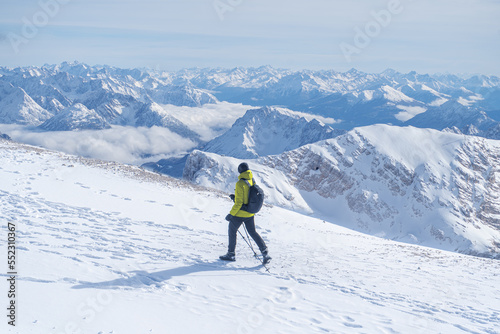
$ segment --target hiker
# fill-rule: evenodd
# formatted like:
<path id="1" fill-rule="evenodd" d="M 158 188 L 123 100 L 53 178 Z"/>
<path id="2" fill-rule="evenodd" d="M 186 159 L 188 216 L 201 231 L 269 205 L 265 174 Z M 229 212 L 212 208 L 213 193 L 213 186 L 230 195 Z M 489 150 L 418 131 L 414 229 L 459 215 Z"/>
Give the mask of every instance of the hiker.
<path id="1" fill-rule="evenodd" d="M 249 189 L 254 183 L 252 172 L 247 163 L 243 162 L 238 167 L 239 176 L 235 188 L 235 194 L 229 196 L 234 200 L 234 204 L 230 212 L 225 218 L 229 223 L 228 233 L 229 239 L 228 253 L 220 257 L 221 260 L 230 261 L 235 261 L 235 252 L 237 237 L 237 232 L 240 226 L 244 223 L 249 235 L 251 236 L 259 248 L 263 256 L 263 262 L 267 263 L 271 258 L 268 254 L 267 246 L 262 238 L 255 229 L 254 214 L 241 209 L 244 204 L 248 204 L 249 200 Z"/>

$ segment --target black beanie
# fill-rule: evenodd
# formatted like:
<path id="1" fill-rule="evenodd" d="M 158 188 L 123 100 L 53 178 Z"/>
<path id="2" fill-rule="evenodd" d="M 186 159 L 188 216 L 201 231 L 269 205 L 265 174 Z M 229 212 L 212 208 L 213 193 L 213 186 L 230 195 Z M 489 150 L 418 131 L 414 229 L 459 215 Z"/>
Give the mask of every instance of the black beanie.
<path id="1" fill-rule="evenodd" d="M 244 162 L 245 163 L 241 163 L 238 167 L 238 171 L 240 174 L 248 170 L 249 170 L 249 168 L 248 164 Z"/>

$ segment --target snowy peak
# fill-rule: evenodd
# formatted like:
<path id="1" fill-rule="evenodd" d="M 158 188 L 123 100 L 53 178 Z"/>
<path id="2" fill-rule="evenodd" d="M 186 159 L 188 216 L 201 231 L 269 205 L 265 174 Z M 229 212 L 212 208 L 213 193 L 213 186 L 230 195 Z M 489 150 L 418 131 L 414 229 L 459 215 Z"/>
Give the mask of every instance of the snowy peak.
<path id="1" fill-rule="evenodd" d="M 424 84 L 412 84 L 410 83 L 401 87 L 401 92 L 407 96 L 417 100 L 421 101 L 430 106 L 438 107 L 449 100 L 452 97 L 446 94 L 440 93 Z"/>
<path id="2" fill-rule="evenodd" d="M 414 102 L 414 99 L 410 98 L 400 91 L 393 88 L 387 85 L 381 87 L 381 91 L 383 92 L 383 96 L 387 101 L 394 102 Z"/>
<path id="3" fill-rule="evenodd" d="M 33 100 L 22 88 L 16 87 L 9 83 L 6 83 L 0 80 L 0 119 L 2 123 L 11 124 L 38 125 L 45 120 L 53 116 L 48 111 L 44 109 Z"/>
<path id="4" fill-rule="evenodd" d="M 110 126 L 94 109 L 90 110 L 83 104 L 78 103 L 65 109 L 39 126 L 42 129 L 48 131 L 61 131 L 84 130 L 99 130 L 109 128 Z"/>
<path id="5" fill-rule="evenodd" d="M 298 113 L 283 108 L 269 107 L 248 110 L 243 117 L 239 118 L 227 132 L 211 141 L 204 147 L 204 151 L 240 158 L 253 158 L 273 154 L 277 154 L 297 148 L 306 144 L 333 137 L 343 133 L 344 131 L 334 129 L 313 118 L 314 119 L 307 120 Z"/>
<path id="6" fill-rule="evenodd" d="M 0 139 L 5 140 L 11 140 L 10 136 L 7 135 L 0 132 Z"/>
<path id="7" fill-rule="evenodd" d="M 195 107 L 220 101 L 243 104 L 258 107 L 269 105 L 282 106 L 290 109 L 333 118 L 342 122 L 337 126 L 349 131 L 356 127 L 382 123 L 387 124 L 420 126 L 421 121 L 409 122 L 416 116 L 433 108 L 437 113 L 446 111 L 447 106 L 441 107 L 448 102 L 457 102 L 472 112 L 481 111 L 492 117 L 499 110 L 498 103 L 500 95 L 500 78 L 484 76 L 464 78 L 454 75 L 430 75 L 413 72 L 403 74 L 390 69 L 378 74 L 363 73 L 354 69 L 344 73 L 331 70 L 316 71 L 308 70 L 295 71 L 264 66 L 256 68 L 239 67 L 230 69 L 193 68 L 174 72 L 134 69 L 123 69 L 106 66 L 90 66 L 76 62 L 66 64 L 11 69 L 1 68 L 1 81 L 22 89 L 42 108 L 53 115 L 76 103 L 81 103 L 89 109 L 94 109 L 111 124 L 132 125 L 135 114 L 146 105 L 153 103 Z M 455 126 L 461 130 L 464 126 L 459 119 L 432 116 L 433 122 L 426 125 L 439 130 Z M 30 116 L 0 118 L 3 123 L 15 122 L 39 124 L 46 120 L 39 109 Z M 477 132 L 481 136 L 494 131 L 495 123 L 490 128 Z M 25 107 L 25 112 L 35 108 Z M 2 93 L 0 100 L 5 99 Z"/>
<path id="8" fill-rule="evenodd" d="M 135 116 L 135 126 L 140 126 L 151 127 L 155 126 L 168 128 L 170 130 L 182 136 L 182 137 L 189 138 L 196 141 L 200 141 L 200 136 L 176 118 L 174 116 L 170 115 L 158 104 L 153 102 L 153 103 L 145 105 L 140 109 L 137 112 Z"/>
<path id="9" fill-rule="evenodd" d="M 151 93 L 152 99 L 158 103 L 163 104 L 172 104 L 178 106 L 183 106 L 198 107 L 205 104 L 211 104 L 219 102 L 216 97 L 204 90 L 195 88 L 191 85 L 186 85 L 184 86 L 165 86 Z"/>
<path id="10" fill-rule="evenodd" d="M 217 99 L 205 89 L 194 86 L 188 81 L 183 84 L 174 84 L 170 75 L 165 75 L 154 72 L 150 73 L 135 69 L 128 70 L 115 68 L 107 66 L 90 66 L 76 62 L 72 63 L 65 62 L 59 65 L 46 66 L 39 68 L 34 67 L 10 69 L 2 68 L 3 75 L 0 79 L 0 100 L 3 111 L 0 115 L 0 123 L 13 123 L 39 125 L 65 108 L 81 104 L 90 110 L 96 110 L 109 124 L 134 125 L 128 123 L 134 120 L 132 115 L 140 111 L 144 106 L 154 102 L 162 104 L 171 104 L 179 106 L 199 106 L 209 103 L 218 103 Z M 94 120 L 89 120 L 89 124 L 96 120 L 93 114 Z M 81 110 L 81 106 L 75 108 Z"/>
<path id="11" fill-rule="evenodd" d="M 434 128 L 434 124 L 438 124 L 445 129 L 452 128 L 457 129 L 456 133 L 461 133 L 484 137 L 490 139 L 500 139 L 494 129 L 498 127 L 499 123 L 488 116 L 487 113 L 480 109 L 472 109 L 455 100 L 450 100 L 437 107 L 431 107 L 424 113 L 415 115 L 407 124 L 423 128 Z"/>

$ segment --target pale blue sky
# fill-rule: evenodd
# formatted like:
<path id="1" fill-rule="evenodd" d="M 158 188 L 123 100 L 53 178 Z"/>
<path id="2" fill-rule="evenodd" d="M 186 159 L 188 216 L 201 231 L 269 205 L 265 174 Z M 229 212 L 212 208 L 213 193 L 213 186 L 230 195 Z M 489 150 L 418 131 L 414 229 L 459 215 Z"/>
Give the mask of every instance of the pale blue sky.
<path id="1" fill-rule="evenodd" d="M 500 75 L 500 1 L 496 0 L 285 0 L 153 0 L 134 1 L 128 0 L 3 0 L 0 15 L 0 66 L 18 66 L 51 64 L 75 60 L 93 65 L 104 64 L 122 67 L 145 67 L 172 70 L 188 67 L 226 67 L 271 65 L 275 67 L 297 69 L 330 69 L 345 71 L 353 67 L 366 72 L 380 72 L 387 68 L 393 68 L 402 72 L 414 70 L 421 73 L 449 72 L 454 73 L 478 73 Z M 390 13 L 377 20 L 373 13 Z M 366 28 L 371 36 L 360 36 L 359 31 L 366 33 Z"/>

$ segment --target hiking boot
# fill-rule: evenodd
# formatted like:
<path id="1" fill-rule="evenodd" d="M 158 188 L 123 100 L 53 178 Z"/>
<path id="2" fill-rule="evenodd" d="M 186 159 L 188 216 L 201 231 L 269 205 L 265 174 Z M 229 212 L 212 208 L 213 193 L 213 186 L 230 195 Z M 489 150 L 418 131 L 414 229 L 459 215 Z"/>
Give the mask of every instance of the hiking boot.
<path id="1" fill-rule="evenodd" d="M 268 249 L 267 248 L 263 251 L 262 252 L 263 260 L 263 264 L 265 264 L 269 263 L 272 258 L 270 257 L 268 253 Z"/>
<path id="2" fill-rule="evenodd" d="M 235 253 L 233 252 L 226 252 L 228 253 L 219 257 L 221 260 L 228 261 L 235 261 Z"/>

